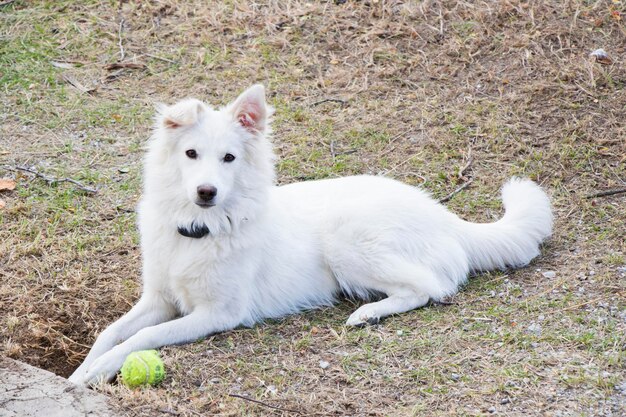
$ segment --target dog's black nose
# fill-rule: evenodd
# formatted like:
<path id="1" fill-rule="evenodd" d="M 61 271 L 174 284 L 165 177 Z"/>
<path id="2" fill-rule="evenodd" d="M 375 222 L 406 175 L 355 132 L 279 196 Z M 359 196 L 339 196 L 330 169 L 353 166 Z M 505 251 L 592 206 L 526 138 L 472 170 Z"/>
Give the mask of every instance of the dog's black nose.
<path id="1" fill-rule="evenodd" d="M 199 199 L 208 202 L 212 200 L 213 200 L 217 193 L 217 188 L 213 186 L 207 185 L 201 185 L 197 187 L 197 192 Z"/>

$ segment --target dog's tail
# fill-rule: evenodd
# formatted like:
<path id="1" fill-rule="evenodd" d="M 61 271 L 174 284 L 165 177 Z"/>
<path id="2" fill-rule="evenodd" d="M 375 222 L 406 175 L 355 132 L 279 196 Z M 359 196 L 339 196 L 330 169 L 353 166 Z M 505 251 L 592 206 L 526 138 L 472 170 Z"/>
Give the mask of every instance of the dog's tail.
<path id="1" fill-rule="evenodd" d="M 506 212 L 502 219 L 494 223 L 482 224 L 464 222 L 461 231 L 461 240 L 469 256 L 470 270 L 475 271 L 480 271 L 510 267 L 519 267 L 527 264 L 540 253 L 539 244 L 551 235 L 553 222 L 550 202 L 545 192 L 533 181 L 526 179 L 513 178 L 504 185 L 502 192 L 502 199 Z"/>

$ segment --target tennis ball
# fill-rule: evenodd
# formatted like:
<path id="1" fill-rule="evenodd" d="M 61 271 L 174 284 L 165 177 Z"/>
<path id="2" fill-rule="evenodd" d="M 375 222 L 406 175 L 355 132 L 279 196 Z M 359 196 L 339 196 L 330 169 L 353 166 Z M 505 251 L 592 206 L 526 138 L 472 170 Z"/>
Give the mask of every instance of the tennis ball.
<path id="1" fill-rule="evenodd" d="M 145 350 L 131 353 L 127 357 L 121 369 L 121 378 L 123 383 L 127 386 L 133 388 L 144 385 L 150 385 L 154 386 L 159 384 L 165 377 L 165 370 L 163 362 L 156 350 Z"/>

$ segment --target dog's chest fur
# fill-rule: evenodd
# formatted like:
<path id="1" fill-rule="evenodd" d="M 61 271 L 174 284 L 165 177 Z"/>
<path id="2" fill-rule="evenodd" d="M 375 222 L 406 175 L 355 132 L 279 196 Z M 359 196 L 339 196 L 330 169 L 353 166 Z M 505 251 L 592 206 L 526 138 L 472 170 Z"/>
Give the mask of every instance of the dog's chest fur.
<path id="1" fill-rule="evenodd" d="M 169 296 L 176 304 L 182 315 L 187 314 L 199 307 L 205 306 L 216 305 L 218 301 L 231 298 L 235 295 L 243 294 L 242 286 L 250 282 L 253 272 L 254 262 L 240 262 L 243 256 L 253 261 L 254 255 L 244 248 L 236 248 L 236 242 L 230 242 L 231 238 L 214 239 L 210 235 L 199 239 L 177 236 L 171 239 L 170 244 L 161 253 L 166 255 L 160 259 L 162 271 L 166 271 L 164 286 Z"/>

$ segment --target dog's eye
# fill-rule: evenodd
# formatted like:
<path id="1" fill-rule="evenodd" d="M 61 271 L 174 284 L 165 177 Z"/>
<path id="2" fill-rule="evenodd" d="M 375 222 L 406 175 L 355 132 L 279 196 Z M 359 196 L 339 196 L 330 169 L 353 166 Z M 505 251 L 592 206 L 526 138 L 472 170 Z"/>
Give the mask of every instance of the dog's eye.
<path id="1" fill-rule="evenodd" d="M 196 159 L 198 155 L 197 156 L 197 152 L 193 149 L 190 149 L 185 152 L 187 157 L 191 158 L 192 159 Z"/>
<path id="2" fill-rule="evenodd" d="M 229 153 L 228 153 L 223 157 L 224 162 L 231 162 L 235 160 L 235 156 Z"/>

